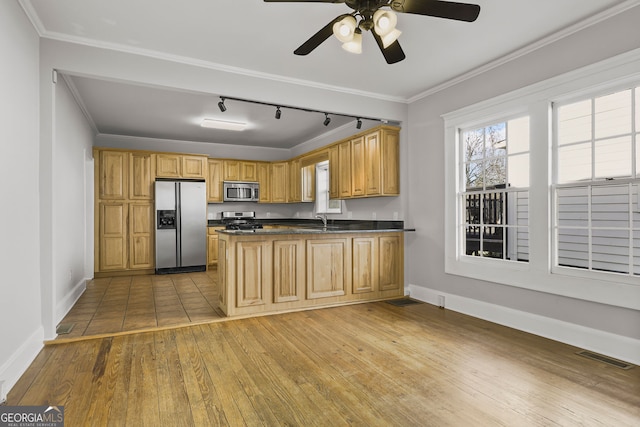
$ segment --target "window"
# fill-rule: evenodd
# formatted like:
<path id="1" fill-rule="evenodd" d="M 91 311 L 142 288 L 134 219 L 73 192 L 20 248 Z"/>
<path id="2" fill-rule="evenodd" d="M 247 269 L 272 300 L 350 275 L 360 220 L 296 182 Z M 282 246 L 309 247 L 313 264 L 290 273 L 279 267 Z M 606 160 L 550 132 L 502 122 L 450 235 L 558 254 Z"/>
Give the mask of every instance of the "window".
<path id="1" fill-rule="evenodd" d="M 461 253 L 468 256 L 491 258 L 516 261 L 528 261 L 528 202 L 529 172 L 529 117 L 522 117 L 486 126 L 460 131 L 460 170 L 462 174 L 461 185 L 458 200 L 459 205 L 464 211 L 461 235 L 463 236 Z"/>
<path id="2" fill-rule="evenodd" d="M 556 134 L 554 151 L 556 166 L 554 193 L 555 209 L 554 237 L 556 266 L 630 275 L 640 275 L 640 208 L 638 199 L 640 155 L 640 88 L 636 87 L 602 94 L 567 103 L 556 103 L 554 107 Z"/>
<path id="3" fill-rule="evenodd" d="M 315 209 L 316 213 L 342 213 L 342 201 L 340 200 L 329 198 L 329 161 L 322 161 L 324 162 L 317 163 L 315 168 L 316 176 L 316 198 Z"/>

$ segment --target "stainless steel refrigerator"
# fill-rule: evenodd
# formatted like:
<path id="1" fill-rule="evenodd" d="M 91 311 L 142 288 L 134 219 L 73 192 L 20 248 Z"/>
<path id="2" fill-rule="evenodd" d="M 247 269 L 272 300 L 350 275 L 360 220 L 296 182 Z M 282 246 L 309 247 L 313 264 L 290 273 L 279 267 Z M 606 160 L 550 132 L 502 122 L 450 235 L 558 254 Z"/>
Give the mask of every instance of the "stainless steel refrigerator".
<path id="1" fill-rule="evenodd" d="M 156 274 L 199 271 L 206 271 L 207 217 L 206 182 L 180 181 L 155 181 L 156 234 L 155 238 L 156 250 Z"/>

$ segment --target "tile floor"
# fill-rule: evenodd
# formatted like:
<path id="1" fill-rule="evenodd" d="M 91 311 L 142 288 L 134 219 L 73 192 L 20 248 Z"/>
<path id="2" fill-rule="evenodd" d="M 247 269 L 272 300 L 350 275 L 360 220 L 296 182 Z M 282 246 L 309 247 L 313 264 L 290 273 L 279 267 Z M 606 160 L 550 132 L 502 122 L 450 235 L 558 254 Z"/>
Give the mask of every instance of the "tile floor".
<path id="1" fill-rule="evenodd" d="M 95 279 L 87 283 L 87 289 L 60 323 L 62 325 L 73 323 L 73 329 L 67 334 L 60 334 L 56 339 L 63 339 L 184 325 L 222 318 L 224 315 L 217 306 L 217 270 L 204 272 L 161 275 L 130 276 Z"/>

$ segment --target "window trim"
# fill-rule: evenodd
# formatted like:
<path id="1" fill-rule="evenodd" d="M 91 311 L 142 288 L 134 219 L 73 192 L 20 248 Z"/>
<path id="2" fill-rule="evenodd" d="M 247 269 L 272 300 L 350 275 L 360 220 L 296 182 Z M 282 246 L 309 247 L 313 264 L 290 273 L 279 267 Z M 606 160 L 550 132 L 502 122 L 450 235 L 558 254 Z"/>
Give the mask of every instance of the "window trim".
<path id="1" fill-rule="evenodd" d="M 630 277 L 626 280 L 610 273 L 571 271 L 565 270 L 578 270 L 567 267 L 553 267 L 554 254 L 552 250 L 553 217 L 551 159 L 553 135 L 552 103 L 582 98 L 587 94 L 622 86 L 640 80 L 640 48 L 614 57 L 443 115 L 444 123 L 445 165 L 445 198 L 444 202 L 445 226 L 445 273 L 512 286 L 632 309 L 640 309 L 640 280 L 636 277 Z M 530 171 L 536 170 L 536 174 L 530 174 L 529 190 L 530 204 L 529 218 L 530 258 L 528 263 L 524 263 L 487 258 L 460 256 L 458 249 L 461 238 L 459 228 L 462 207 L 457 204 L 461 177 L 459 169 L 460 134 L 459 129 L 468 129 L 516 115 L 530 115 Z"/>

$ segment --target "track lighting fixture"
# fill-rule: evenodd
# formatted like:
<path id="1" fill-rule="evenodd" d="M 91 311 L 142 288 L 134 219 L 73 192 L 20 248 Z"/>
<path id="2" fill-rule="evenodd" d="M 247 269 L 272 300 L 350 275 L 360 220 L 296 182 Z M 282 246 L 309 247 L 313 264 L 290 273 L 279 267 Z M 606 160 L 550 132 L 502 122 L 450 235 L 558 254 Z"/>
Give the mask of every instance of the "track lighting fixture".
<path id="1" fill-rule="evenodd" d="M 342 114 L 334 112 L 330 113 L 322 111 L 293 106 L 273 104 L 266 102 L 257 101 L 239 98 L 224 96 L 220 96 L 220 101 L 218 102 L 218 106 L 221 112 L 225 112 L 227 108 L 224 101 L 229 100 L 267 106 L 276 109 L 275 114 L 275 119 L 281 119 L 283 109 L 288 109 L 302 111 L 310 113 L 321 113 L 325 115 L 323 123 L 324 126 L 328 126 L 331 122 L 331 118 L 329 114 L 339 117 L 346 117 L 357 120 L 356 125 L 357 129 L 361 129 L 362 124 L 362 120 L 366 120 L 384 123 L 387 123 L 384 119 L 370 117 L 354 116 L 347 114 Z M 203 126 L 208 127 L 216 127 L 218 126 L 213 126 L 206 122 Z M 230 122 L 224 122 L 226 126 Z"/>

